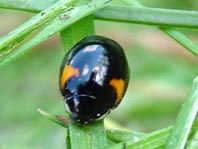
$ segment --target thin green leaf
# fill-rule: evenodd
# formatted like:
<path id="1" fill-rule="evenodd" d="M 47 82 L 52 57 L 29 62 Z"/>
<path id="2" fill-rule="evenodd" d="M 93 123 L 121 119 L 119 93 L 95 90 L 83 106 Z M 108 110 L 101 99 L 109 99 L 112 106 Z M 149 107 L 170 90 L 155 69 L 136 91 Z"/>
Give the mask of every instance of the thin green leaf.
<path id="1" fill-rule="evenodd" d="M 131 149 L 158 149 L 164 149 L 169 136 L 171 134 L 172 130 L 172 126 L 170 127 L 164 128 L 154 132 L 147 134 L 144 135 L 140 133 L 139 137 L 137 134 L 136 139 L 132 139 L 127 141 L 124 141 L 115 145 L 112 145 L 112 146 L 105 149 L 109 149 L 124 149 L 122 148 Z M 194 122 L 192 132 L 190 133 L 196 133 L 198 126 L 198 120 L 197 118 Z M 124 133 L 122 132 L 118 132 L 117 136 L 119 133 Z M 129 134 L 125 137 L 130 136 L 130 134 Z M 197 149 L 195 148 L 189 148 L 192 149 Z M 198 140 L 193 140 L 196 141 Z M 131 135 L 133 135 L 132 133 Z M 107 132 L 108 134 L 108 131 Z"/>
<path id="2" fill-rule="evenodd" d="M 134 5 L 135 7 L 126 6 L 114 5 L 110 5 L 99 11 L 95 14 L 95 18 L 102 19 L 118 21 L 131 22 L 143 24 L 148 24 L 166 27 L 173 27 L 194 28 L 198 28 L 198 21 L 196 18 L 198 17 L 198 13 L 197 11 L 193 11 L 175 10 L 168 9 L 150 8 L 144 7 L 139 3 L 137 1 L 121 0 L 123 1 L 128 5 Z M 20 0 L 19 3 L 15 3 L 4 0 L 3 2 L 0 2 L 0 7 L 14 8 L 23 10 L 30 11 L 31 9 L 36 12 L 39 12 L 44 9 L 50 4 L 54 3 L 54 0 L 51 0 L 48 2 L 41 1 L 42 3 L 38 5 L 38 2 L 32 0 L 28 3 L 23 4 L 25 5 L 20 5 L 20 3 L 24 3 L 24 0 Z M 31 7 L 31 4 L 35 4 L 33 5 Z M 121 13 L 118 12 L 123 12 Z"/>
<path id="3" fill-rule="evenodd" d="M 77 125 L 78 124 L 71 122 L 67 127 L 64 122 L 59 119 L 55 116 L 51 115 L 48 113 L 40 109 L 37 109 L 40 114 L 48 119 L 53 122 L 68 129 L 66 129 L 66 143 L 67 149 L 90 149 L 95 148 L 97 149 L 97 147 L 101 149 L 106 146 L 107 146 L 107 142 L 106 135 L 104 127 L 103 122 L 99 122 L 92 125 L 83 126 Z"/>
<path id="4" fill-rule="evenodd" d="M 198 119 L 196 118 L 192 128 L 191 131 L 191 132 L 188 138 L 188 142 L 186 146 L 186 149 L 197 149 L 198 147 Z"/>
<path id="5" fill-rule="evenodd" d="M 122 148 L 131 149 L 152 149 L 162 147 L 164 146 L 170 133 L 172 129 L 172 127 L 167 127 L 169 128 L 166 128 L 153 132 L 149 134 L 144 135 L 136 140 L 131 140 L 120 143 L 117 144 L 110 147 L 104 148 L 107 149 L 124 149 Z"/>
<path id="6" fill-rule="evenodd" d="M 126 5 L 132 5 L 138 7 L 143 7 L 143 5 L 135 0 L 119 0 Z"/>
<path id="7" fill-rule="evenodd" d="M 19 10 L 23 10 L 31 12 L 39 12 L 45 9 L 50 6 L 56 2 L 58 1 L 56 0 L 46 0 L 48 1 L 44 0 L 0 0 L 0 8 L 12 9 Z"/>
<path id="8" fill-rule="evenodd" d="M 197 56 L 198 54 L 198 45 L 196 44 L 191 40 L 183 34 L 182 33 L 177 31 L 173 29 L 167 28 L 159 28 L 173 39 L 184 47 L 190 52 Z M 144 6 L 135 0 L 120 0 L 123 2 L 127 5 L 132 5 L 137 7 L 144 8 Z M 198 13 L 197 11 L 194 12 Z"/>
<path id="9" fill-rule="evenodd" d="M 180 32 L 177 31 L 173 29 L 165 28 L 161 28 L 161 30 L 167 34 L 181 45 L 187 49 L 188 50 L 190 50 L 188 51 L 194 54 L 194 55 L 198 55 L 198 45 L 197 45 L 190 39 Z"/>
<path id="10" fill-rule="evenodd" d="M 88 2 L 86 1 L 78 2 L 71 10 L 64 13 L 60 16 L 57 17 L 48 24 L 45 28 L 29 41 L 27 42 L 18 49 L 7 55 L 0 61 L 0 66 L 1 66 L 18 56 L 23 54 L 26 51 L 31 48 L 48 39 L 53 35 L 58 32 L 66 28 L 83 18 L 93 13 L 99 9 L 103 7 L 109 2 L 111 1 L 107 0 L 99 0 L 97 1 L 92 1 Z"/>
<path id="11" fill-rule="evenodd" d="M 194 79 L 191 91 L 190 91 L 184 104 L 179 114 L 175 125 L 174 126 L 172 134 L 170 136 L 166 146 L 167 149 L 183 149 L 185 146 L 187 142 L 187 139 L 189 135 L 191 129 L 196 116 L 198 112 L 198 77 Z"/>
<path id="12" fill-rule="evenodd" d="M 76 23 L 75 23 L 66 29 L 61 32 L 61 41 L 63 48 L 63 54 L 65 55 L 66 52 L 70 49 L 79 41 L 86 36 L 93 35 L 94 33 L 94 27 L 93 16 L 91 15 L 89 16 L 85 18 L 84 18 Z M 90 21 L 91 20 L 93 21 Z"/>
<path id="13" fill-rule="evenodd" d="M 105 8 L 95 13 L 95 16 L 97 19 L 108 20 L 123 22 L 137 23 L 142 24 L 147 24 L 159 26 L 168 27 L 178 27 L 189 28 L 193 28 L 197 29 L 198 27 L 198 12 L 194 11 L 175 10 L 167 9 L 154 8 L 140 7 L 123 6 L 119 5 L 110 5 Z"/>
<path id="14" fill-rule="evenodd" d="M 151 8 L 144 7 L 139 3 L 135 1 L 131 1 L 131 2 L 126 0 L 125 3 L 130 4 L 135 6 L 135 7 L 116 5 L 110 5 L 98 11 L 98 12 L 94 14 L 97 19 L 118 21 L 138 23 L 141 24 L 147 24 L 160 26 L 165 27 L 176 27 L 189 28 L 193 28 L 197 29 L 198 27 L 198 20 L 196 19 L 198 16 L 198 12 L 196 11 L 174 10 L 169 9 Z M 30 4 L 25 5 L 19 5 L 25 0 L 22 0 L 17 4 L 11 2 L 3 1 L 2 4 L 0 2 L 0 8 L 2 6 L 9 8 L 15 7 L 22 10 L 30 11 L 31 8 L 36 12 L 39 12 L 44 9 L 50 4 L 54 3 L 54 0 L 52 0 L 48 2 L 42 2 L 41 5 L 39 4 L 32 0 L 29 2 Z M 31 6 L 31 4 L 35 4 L 36 5 L 32 5 L 33 9 Z M 121 11 L 123 13 L 117 13 Z"/>
<path id="15" fill-rule="evenodd" d="M 107 131 L 106 129 L 107 138 L 112 141 L 114 142 L 118 142 L 117 143 L 126 141 L 131 140 L 132 142 L 132 140 L 136 141 L 142 137 L 142 136 L 146 134 L 138 132 L 132 132 L 124 131 L 116 130 L 108 129 Z"/>
<path id="16" fill-rule="evenodd" d="M 34 149 L 31 147 L 25 147 L 13 146 L 9 146 L 5 145 L 4 147 L 4 145 L 0 145 L 0 149 Z"/>
<path id="17" fill-rule="evenodd" d="M 75 123 L 71 123 L 69 126 L 68 133 L 69 131 L 69 137 L 71 149 L 105 149 L 103 148 L 107 147 L 107 142 L 106 135 L 103 123 L 103 121 L 99 121 L 101 122 L 98 122 L 93 125 L 88 125 L 82 126 L 78 125 Z"/>
<path id="18" fill-rule="evenodd" d="M 136 141 L 145 134 L 138 132 L 130 132 L 118 130 L 106 129 L 105 132 L 106 130 L 106 135 L 108 139 L 114 142 L 121 142 L 129 140 L 133 140 Z M 58 125 L 63 127 L 68 128 L 68 122 L 66 126 L 65 124 L 65 121 L 68 121 L 68 118 L 64 117 L 66 118 L 61 117 L 61 120 L 59 117 L 61 116 L 55 116 L 48 113 L 40 109 L 37 109 L 38 112 L 43 116 L 54 123 Z"/>
<path id="19" fill-rule="evenodd" d="M 65 123 L 59 119 L 58 120 L 58 116 L 55 116 L 51 115 L 48 113 L 38 108 L 37 110 L 40 114 L 48 119 L 53 122 L 57 124 L 66 128 L 67 128 L 66 123 Z"/>
<path id="20" fill-rule="evenodd" d="M 186 149 L 197 149 L 198 147 L 198 129 L 192 139 L 187 146 Z"/>
<path id="21" fill-rule="evenodd" d="M 0 39 L 0 51 L 4 51 L 4 52 L 9 50 L 21 41 L 23 40 L 34 31 L 43 25 L 44 25 L 50 21 L 50 20 L 58 15 L 59 15 L 65 10 L 63 9 L 67 7 L 65 6 L 70 6 L 76 0 L 62 0 L 64 1 L 59 1 L 57 2 L 53 5 L 35 16 L 23 24 L 18 27 L 14 30 Z"/>
<path id="22" fill-rule="evenodd" d="M 131 132 L 116 130 L 107 129 L 106 132 L 107 138 L 115 143 L 119 143 L 115 145 L 112 144 L 112 147 L 108 147 L 108 149 L 123 149 L 123 145 L 124 146 L 128 149 L 128 148 L 141 149 L 145 149 L 143 148 L 149 149 L 153 147 L 159 148 L 165 146 L 167 138 L 167 137 L 170 133 L 172 129 L 172 127 L 169 127 L 167 128 L 153 132 L 149 134 L 145 134 L 138 132 Z M 189 142 L 187 148 L 188 149 L 195 149 L 197 148 L 198 140 L 198 133 L 197 129 L 198 127 L 198 123 L 196 120 L 196 122 L 191 130 L 193 130 L 193 135 L 190 139 L 189 137 Z M 55 116 L 53 116 L 41 110 L 41 112 L 40 113 L 45 117 L 51 121 L 57 124 L 66 128 L 68 128 L 63 122 Z"/>

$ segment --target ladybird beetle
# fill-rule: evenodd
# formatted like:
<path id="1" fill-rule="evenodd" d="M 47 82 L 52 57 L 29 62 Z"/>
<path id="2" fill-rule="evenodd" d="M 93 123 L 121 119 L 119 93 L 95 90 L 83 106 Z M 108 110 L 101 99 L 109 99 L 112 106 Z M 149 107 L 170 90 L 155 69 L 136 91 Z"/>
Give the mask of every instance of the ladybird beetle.
<path id="1" fill-rule="evenodd" d="M 70 115 L 73 120 L 81 124 L 88 124 L 96 120 L 102 118 L 106 114 L 110 112 L 110 110 L 115 108 L 121 101 L 124 95 L 128 85 L 129 77 L 129 70 L 127 61 L 123 50 L 119 44 L 112 40 L 108 38 L 100 36 L 92 35 L 94 36 L 89 36 L 83 39 L 74 46 L 66 55 L 63 60 L 60 71 L 59 84 L 61 93 L 64 98 L 65 102 L 65 106 Z"/>

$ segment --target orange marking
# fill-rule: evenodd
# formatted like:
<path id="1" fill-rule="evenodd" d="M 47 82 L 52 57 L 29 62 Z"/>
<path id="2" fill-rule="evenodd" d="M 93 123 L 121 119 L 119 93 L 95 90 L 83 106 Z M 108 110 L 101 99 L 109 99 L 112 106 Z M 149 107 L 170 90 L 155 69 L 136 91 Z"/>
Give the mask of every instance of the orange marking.
<path id="1" fill-rule="evenodd" d="M 123 79 L 112 79 L 109 84 L 113 87 L 115 88 L 117 96 L 115 104 L 116 103 L 117 104 L 121 101 L 124 91 L 124 89 L 125 83 Z"/>
<path id="2" fill-rule="evenodd" d="M 69 65 L 65 65 L 65 66 L 62 72 L 60 82 L 61 89 L 65 88 L 64 87 L 65 82 L 70 78 L 74 76 L 77 77 L 79 76 L 79 72 L 78 68 L 75 68 Z"/>

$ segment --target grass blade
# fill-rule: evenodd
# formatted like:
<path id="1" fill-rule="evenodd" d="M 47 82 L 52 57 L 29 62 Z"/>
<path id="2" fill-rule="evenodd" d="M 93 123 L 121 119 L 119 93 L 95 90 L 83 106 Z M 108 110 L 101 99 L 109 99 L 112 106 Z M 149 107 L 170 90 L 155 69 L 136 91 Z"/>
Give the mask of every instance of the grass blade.
<path id="1" fill-rule="evenodd" d="M 82 126 L 75 123 L 71 122 L 66 126 L 64 122 L 59 120 L 56 116 L 51 115 L 44 111 L 40 109 L 37 109 L 39 113 L 51 121 L 55 123 L 69 129 L 66 129 L 67 133 L 67 141 L 70 141 L 68 142 L 67 143 L 67 147 L 68 146 L 72 149 L 102 149 L 107 146 L 106 132 L 102 121 L 96 123 L 92 125 L 90 125 Z"/>
<path id="2" fill-rule="evenodd" d="M 129 140 L 133 141 L 132 140 L 136 141 L 140 139 L 143 135 L 145 135 L 144 133 L 136 132 L 132 132 L 124 131 L 116 130 L 108 129 L 106 130 L 107 138 L 113 142 L 117 142 L 116 143 L 127 141 Z"/>
<path id="3" fill-rule="evenodd" d="M 198 110 L 198 77 L 196 77 L 193 82 L 192 88 L 188 95 L 186 100 L 179 114 L 175 125 L 174 126 L 172 134 L 171 134 L 167 143 L 166 146 L 167 149 L 182 149 L 185 147 L 187 140 L 189 134 L 195 118 L 197 114 Z"/>
<path id="4" fill-rule="evenodd" d="M 188 38 L 183 34 L 182 33 L 177 31 L 173 29 L 167 28 L 162 28 L 160 29 L 176 41 L 181 45 L 184 47 L 188 50 L 190 50 L 188 51 L 194 54 L 194 55 L 198 55 L 198 45 L 196 45 L 193 41 Z"/>
<path id="5" fill-rule="evenodd" d="M 172 129 L 172 127 L 167 127 L 169 128 L 166 128 L 153 132 L 149 134 L 143 135 L 142 137 L 138 137 L 137 140 L 131 140 L 120 143 L 117 144 L 110 147 L 104 148 L 107 149 L 121 149 L 125 148 L 130 149 L 151 149 L 158 148 L 164 146 Z"/>
<path id="6" fill-rule="evenodd" d="M 127 140 L 132 140 L 136 141 L 140 139 L 138 138 L 140 138 L 145 134 L 138 132 L 130 132 L 118 130 L 106 129 L 105 131 L 106 133 L 106 137 L 110 140 L 117 143 L 120 142 L 129 141 Z M 37 109 L 38 112 L 43 116 L 54 123 L 58 125 L 63 127 L 68 128 L 69 121 L 68 118 L 60 116 L 55 116 L 48 113 L 40 109 Z"/>
<path id="7" fill-rule="evenodd" d="M 193 28 L 197 29 L 198 27 L 198 20 L 196 19 L 198 16 L 198 12 L 196 11 L 174 10 L 168 9 L 150 8 L 144 7 L 139 3 L 135 1 L 128 2 L 130 1 L 125 0 L 126 5 L 134 5 L 135 7 L 126 6 L 118 5 L 110 5 L 99 11 L 95 14 L 95 17 L 99 19 L 106 20 L 121 21 L 133 23 L 147 24 L 160 26 L 167 27 L 176 27 L 189 28 Z M 16 2 L 4 0 L 0 2 L 0 7 L 5 8 L 23 10 L 33 12 L 39 12 L 43 10 L 55 2 L 55 0 L 46 1 L 30 0 L 27 2 L 24 0 L 20 0 Z M 118 12 L 123 12 L 121 13 Z"/>
<path id="8" fill-rule="evenodd" d="M 23 10 L 31 12 L 39 12 L 45 9 L 55 3 L 57 0 L 30 0 L 26 1 L 28 0 L 1 0 L 0 3 L 0 8 L 12 9 L 19 10 Z"/>
<path id="9" fill-rule="evenodd" d="M 165 28 L 159 28 L 178 43 L 184 47 L 190 52 L 196 56 L 198 56 L 198 47 L 193 41 L 188 38 L 183 34 L 173 29 Z M 114 8 L 110 6 L 107 7 L 109 7 L 107 10 L 106 7 L 102 9 L 95 14 L 97 19 L 98 16 L 100 20 L 101 19 L 110 20 L 116 21 L 118 21 L 131 22 L 128 19 L 131 17 L 127 14 L 131 12 L 125 13 L 124 12 L 125 9 L 123 9 L 122 14 L 116 12 L 119 12 L 120 11 L 114 12 L 110 9 L 115 9 L 116 7 Z M 179 12 L 175 10 L 169 10 L 171 11 L 175 11 L 174 13 L 182 18 L 178 19 L 177 20 L 176 22 L 172 17 L 170 13 L 170 18 L 167 16 L 160 16 L 165 18 L 165 20 L 163 19 L 161 20 L 159 16 L 159 21 L 168 21 L 168 18 L 174 22 L 175 23 L 171 25 L 171 28 L 179 19 L 181 21 L 184 17 L 182 14 L 182 12 Z M 127 0 L 121 0 L 127 5 L 131 5 L 137 7 L 134 9 L 139 9 L 145 11 L 142 9 L 148 9 L 136 1 L 134 0 L 131 1 Z M 193 20 L 195 26 L 193 27 L 197 28 L 198 26 L 198 19 L 196 19 L 198 14 L 198 12 L 192 12 L 194 13 L 188 16 L 187 13 L 190 11 L 184 11 L 184 12 L 186 15 L 187 16 Z M 136 16 L 133 16 L 132 21 L 133 23 L 133 19 L 137 18 L 138 21 L 138 19 L 144 21 L 144 20 L 137 12 Z M 186 20 L 191 21 L 186 18 L 181 22 L 180 23 L 178 22 L 180 24 L 178 27 L 182 27 L 183 26 L 179 26 L 182 24 L 186 24 Z M 156 22 L 155 24 L 155 18 L 156 16 L 154 14 L 154 18 L 152 15 L 151 18 L 154 19 L 152 25 L 157 24 Z M 126 6 L 124 7 L 129 7 L 131 10 L 135 8 L 127 6 Z M 149 8 L 152 9 L 156 9 L 157 12 L 159 10 L 155 8 L 154 8 Z M 168 22 L 163 22 L 165 23 L 165 27 L 168 23 Z M 123 7 L 124 6 L 120 6 L 118 7 Z M 165 12 L 165 13 L 169 14 L 167 13 L 169 12 Z M 112 14 L 110 13 L 111 11 L 112 13 Z M 135 15 L 133 14 L 132 14 L 131 15 Z M 119 9 L 121 8 L 117 8 Z M 192 13 L 191 11 L 190 13 Z M 116 13 L 116 17 L 115 15 Z M 162 12 L 163 14 L 163 11 Z"/>
<path id="10" fill-rule="evenodd" d="M 188 138 L 188 142 L 186 146 L 186 149 L 197 149 L 198 147 L 198 119 L 196 118 L 192 128 L 191 131 L 191 132 Z"/>
<path id="11" fill-rule="evenodd" d="M 27 42 L 18 49 L 17 49 L 8 55 L 5 56 L 0 62 L 0 66 L 1 66 L 17 57 L 17 56 L 21 55 L 26 51 L 31 48 L 48 39 L 53 35 L 56 33 L 57 33 L 68 27 L 81 19 L 86 17 L 93 13 L 99 9 L 103 7 L 109 2 L 111 2 L 108 0 L 98 0 L 97 2 L 95 1 L 89 1 L 91 2 L 84 1 L 80 2 L 74 6 L 74 8 L 67 12 L 62 14 L 62 16 L 59 16 L 57 17 L 52 21 L 45 28 L 29 41 Z"/>
<path id="12" fill-rule="evenodd" d="M 94 23 L 93 16 L 91 15 L 89 16 L 85 18 L 84 18 L 76 23 L 75 23 L 66 29 L 61 32 L 61 41 L 63 48 L 63 54 L 64 56 L 66 52 L 70 49 L 79 41 L 86 36 L 89 36 L 94 34 Z"/>
<path id="13" fill-rule="evenodd" d="M 197 149 L 198 147 L 198 132 L 197 130 L 194 136 L 188 145 L 187 145 L 186 149 Z"/>
<path id="14" fill-rule="evenodd" d="M 107 142 L 106 135 L 103 123 L 102 121 L 98 122 L 93 125 L 90 125 L 82 126 L 75 124 L 77 123 L 72 123 L 70 124 L 68 129 L 69 133 L 70 143 L 71 149 L 103 149 L 107 146 Z"/>
<path id="15" fill-rule="evenodd" d="M 58 15 L 62 13 L 64 7 L 71 5 L 75 0 L 65 0 L 63 1 L 59 1 L 52 6 L 41 12 L 23 24 L 17 28 L 13 31 L 1 38 L 0 39 L 0 51 L 4 51 L 4 52 L 9 50 L 23 40 L 34 31 L 43 25 L 44 25 L 50 21 L 52 19 Z"/>
<path id="16" fill-rule="evenodd" d="M 53 122 L 63 127 L 67 128 L 66 123 L 65 123 L 59 119 L 57 118 L 60 116 L 55 116 L 51 115 L 48 113 L 38 108 L 37 110 L 40 114 L 48 119 Z"/>
<path id="17" fill-rule="evenodd" d="M 107 20 L 120 21 L 133 23 L 146 24 L 161 26 L 166 27 L 173 27 L 192 28 L 197 29 L 198 27 L 198 20 L 196 19 L 198 16 L 198 12 L 196 11 L 174 10 L 168 9 L 154 8 L 150 8 L 144 7 L 139 3 L 135 1 L 126 1 L 125 3 L 128 5 L 134 5 L 135 7 L 126 6 L 118 5 L 109 5 L 95 13 L 95 17 L 98 19 Z M 55 2 L 55 0 L 36 2 L 39 0 L 31 0 L 25 3 L 25 5 L 20 5 L 26 0 L 21 0 L 17 3 L 13 3 L 13 1 L 9 1 L 3 0 L 5 1 L 0 2 L 0 7 L 4 8 L 15 9 L 23 10 L 28 11 L 39 12 L 41 11 Z M 117 13 L 121 11 L 123 13 Z"/>
<path id="18" fill-rule="evenodd" d="M 168 27 L 192 28 L 197 29 L 198 27 L 198 12 L 194 11 L 174 10 L 166 9 L 154 8 L 140 7 L 136 7 L 117 5 L 110 5 L 95 13 L 95 17 L 98 19 L 116 21 L 122 22 L 126 22 L 142 24 L 147 24 L 159 26 Z"/>

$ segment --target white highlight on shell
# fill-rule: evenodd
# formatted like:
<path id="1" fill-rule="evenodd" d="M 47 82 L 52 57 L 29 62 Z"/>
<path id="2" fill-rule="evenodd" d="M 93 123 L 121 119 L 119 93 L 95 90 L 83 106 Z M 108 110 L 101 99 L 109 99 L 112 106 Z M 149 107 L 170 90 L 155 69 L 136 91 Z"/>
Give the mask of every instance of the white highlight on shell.
<path id="1" fill-rule="evenodd" d="M 83 51 L 83 53 L 90 52 L 92 52 L 96 50 L 98 46 L 99 45 L 88 45 L 90 46 L 86 46 Z"/>
<path id="2" fill-rule="evenodd" d="M 85 76 L 89 73 L 89 66 L 87 65 L 85 65 L 82 71 L 82 75 Z"/>
<path id="3" fill-rule="evenodd" d="M 97 65 L 94 69 L 93 71 L 96 73 L 95 80 L 99 85 L 103 85 L 103 81 L 104 81 L 106 74 L 107 76 L 107 71 L 109 63 L 108 58 L 105 56 L 101 56 L 99 59 L 99 63 Z"/>
<path id="4" fill-rule="evenodd" d="M 111 110 L 108 110 L 107 112 L 101 115 L 100 113 L 99 115 L 99 117 L 97 113 L 98 118 L 95 119 L 97 120 L 101 120 L 105 118 L 107 114 L 108 115 L 109 114 Z"/>

